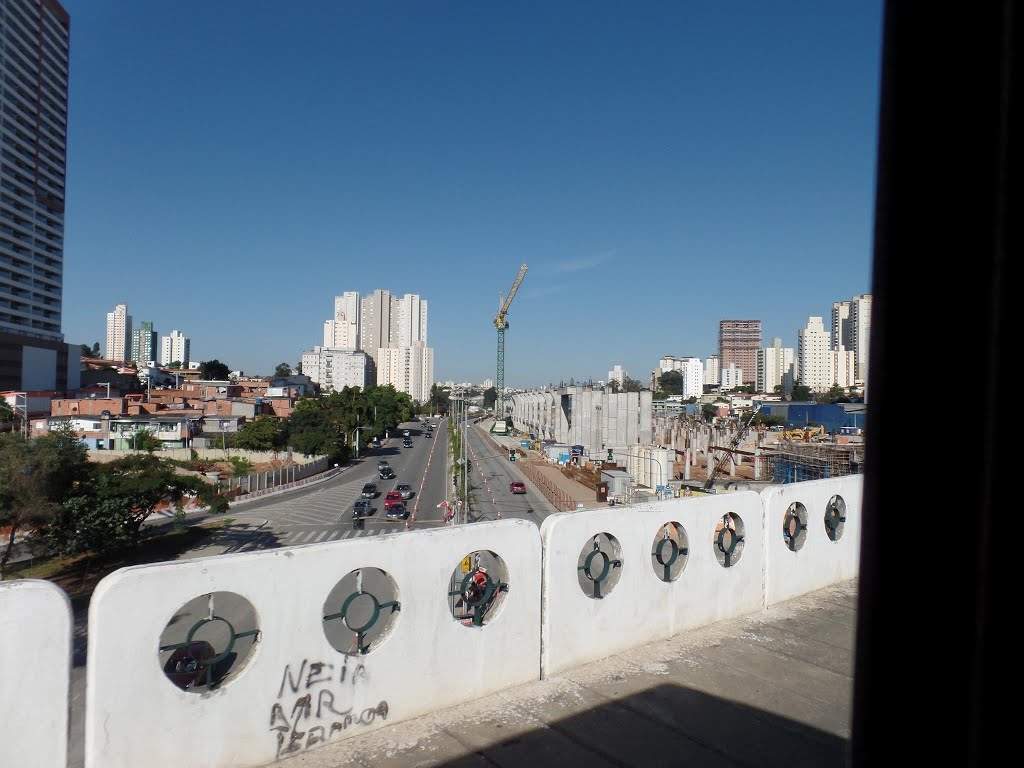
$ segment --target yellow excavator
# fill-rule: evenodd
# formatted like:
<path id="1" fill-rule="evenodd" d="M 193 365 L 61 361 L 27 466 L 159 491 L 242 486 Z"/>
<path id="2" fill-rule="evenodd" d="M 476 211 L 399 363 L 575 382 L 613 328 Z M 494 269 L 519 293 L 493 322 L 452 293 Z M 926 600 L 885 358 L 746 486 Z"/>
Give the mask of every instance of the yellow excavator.
<path id="1" fill-rule="evenodd" d="M 810 426 L 804 429 L 796 428 L 782 432 L 783 439 L 794 442 L 808 442 L 816 438 L 820 438 L 825 436 L 825 428 L 821 425 Z"/>

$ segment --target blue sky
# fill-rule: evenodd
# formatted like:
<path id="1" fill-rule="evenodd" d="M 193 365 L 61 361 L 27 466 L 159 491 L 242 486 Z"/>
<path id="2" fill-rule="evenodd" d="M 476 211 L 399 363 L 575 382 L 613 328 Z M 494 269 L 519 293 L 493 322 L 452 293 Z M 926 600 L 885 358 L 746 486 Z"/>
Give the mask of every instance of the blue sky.
<path id="1" fill-rule="evenodd" d="M 603 378 L 616 362 L 645 382 L 661 355 L 714 355 L 720 319 L 761 319 L 764 344 L 777 335 L 790 347 L 809 316 L 829 317 L 831 303 L 870 291 L 882 2 L 398 2 L 187 0 L 165 3 L 63 0 L 72 20 L 63 330 L 68 343 L 105 343 L 105 313 L 125 302 L 136 323 L 151 319 L 162 336 L 177 328 L 191 338 L 193 359 L 217 359 L 247 373 L 264 374 L 322 342 L 322 326 L 343 291 L 417 293 L 429 301 L 429 344 L 435 348 L 435 378 L 478 381 L 496 376 L 494 314 L 523 262 L 530 267 L 507 318 L 506 383 L 512 387 Z"/>

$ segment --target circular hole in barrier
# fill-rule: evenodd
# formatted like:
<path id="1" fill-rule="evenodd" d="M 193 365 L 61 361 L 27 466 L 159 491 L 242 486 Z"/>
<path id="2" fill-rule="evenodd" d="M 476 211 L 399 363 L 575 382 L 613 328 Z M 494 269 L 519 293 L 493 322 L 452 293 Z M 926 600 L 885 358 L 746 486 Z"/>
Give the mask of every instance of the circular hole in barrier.
<path id="1" fill-rule="evenodd" d="M 688 538 L 684 529 L 678 522 L 665 522 L 658 530 L 652 543 L 651 558 L 652 566 L 656 575 L 663 581 L 670 582 L 678 578 L 686 566 L 689 552 Z"/>
<path id="2" fill-rule="evenodd" d="M 807 526 L 808 516 L 806 507 L 801 502 L 793 502 L 786 510 L 783 518 L 782 529 L 782 538 L 788 549 L 793 552 L 797 552 L 804 546 L 807 536 Z"/>
<path id="3" fill-rule="evenodd" d="M 397 584 L 389 574 L 379 568 L 361 568 L 349 572 L 332 588 L 323 605 L 322 613 L 325 638 L 334 649 L 344 654 L 368 654 L 383 642 L 397 624 L 400 604 Z"/>
<path id="4" fill-rule="evenodd" d="M 826 533 L 831 541 L 836 542 L 840 540 L 844 532 L 847 513 L 847 506 L 843 498 L 838 495 L 833 495 L 826 504 L 824 522 Z"/>
<path id="5" fill-rule="evenodd" d="M 161 669 L 168 680 L 179 689 L 191 693 L 204 693 L 227 685 L 242 673 L 259 636 L 258 619 L 254 606 L 247 599 L 234 592 L 216 592 L 197 597 L 183 604 L 169 620 L 160 636 L 158 658 Z"/>
<path id="6" fill-rule="evenodd" d="M 731 567 L 739 561 L 742 555 L 745 544 L 745 527 L 741 518 L 736 513 L 729 512 L 716 522 L 712 539 L 712 545 L 717 561 L 724 567 Z"/>
<path id="7" fill-rule="evenodd" d="M 509 587 L 507 566 L 500 556 L 489 550 L 477 550 L 466 555 L 454 568 L 449 581 L 448 596 L 449 608 L 454 619 L 466 627 L 481 627 L 487 625 L 499 617 L 506 600 Z"/>
<path id="8" fill-rule="evenodd" d="M 588 539 L 579 553 L 577 568 L 578 582 L 581 589 L 589 598 L 602 599 L 612 592 L 621 578 L 622 560 L 622 550 L 619 541 L 609 533 L 601 532 Z"/>

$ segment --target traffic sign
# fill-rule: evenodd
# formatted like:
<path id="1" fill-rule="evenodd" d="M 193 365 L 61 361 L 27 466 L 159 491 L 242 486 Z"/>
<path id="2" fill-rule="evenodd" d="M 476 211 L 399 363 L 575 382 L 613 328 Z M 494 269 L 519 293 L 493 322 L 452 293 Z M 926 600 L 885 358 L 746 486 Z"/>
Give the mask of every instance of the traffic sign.
<path id="1" fill-rule="evenodd" d="M 470 556 L 466 556 L 461 562 L 461 569 L 462 573 L 469 573 L 471 569 L 472 565 L 472 561 Z"/>

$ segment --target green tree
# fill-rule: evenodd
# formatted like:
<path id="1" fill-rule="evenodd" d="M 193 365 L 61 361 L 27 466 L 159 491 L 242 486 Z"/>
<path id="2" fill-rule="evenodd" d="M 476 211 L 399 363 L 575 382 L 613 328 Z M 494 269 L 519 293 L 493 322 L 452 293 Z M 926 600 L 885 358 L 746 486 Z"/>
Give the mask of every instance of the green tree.
<path id="1" fill-rule="evenodd" d="M 793 388 L 792 393 L 792 400 L 800 402 L 812 400 L 812 392 L 809 386 L 797 383 Z"/>
<path id="2" fill-rule="evenodd" d="M 850 402 L 843 387 L 833 384 L 831 388 L 826 392 L 821 394 L 817 398 L 819 402 L 827 403 Z"/>
<path id="3" fill-rule="evenodd" d="M 69 424 L 62 424 L 54 427 L 45 435 L 29 440 L 19 433 L 0 434 L 0 528 L 7 528 L 10 538 L 0 560 L 0 580 L 4 577 L 6 566 L 13 551 L 15 538 L 20 533 L 30 533 L 46 526 L 57 514 L 61 504 L 88 473 L 87 450 Z"/>
<path id="4" fill-rule="evenodd" d="M 91 358 L 92 356 L 92 349 L 89 345 L 85 344 L 80 344 L 80 357 Z"/>
<path id="5" fill-rule="evenodd" d="M 132 437 L 131 446 L 134 450 L 142 450 L 151 453 L 162 448 L 163 443 L 150 429 L 142 429 L 135 432 Z"/>
<path id="6" fill-rule="evenodd" d="M 483 405 L 484 409 L 493 409 L 496 404 L 497 396 L 496 388 L 492 386 L 492 387 L 485 389 L 483 395 Z"/>
<path id="7" fill-rule="evenodd" d="M 711 404 L 704 404 L 701 408 L 701 416 L 704 421 L 709 422 L 718 414 L 718 408 Z"/>
<path id="8" fill-rule="evenodd" d="M 275 378 L 281 378 L 290 376 L 292 373 L 292 369 L 288 363 L 283 362 L 278 364 L 275 368 L 274 375 Z"/>
<path id="9" fill-rule="evenodd" d="M 203 380 L 214 381 L 227 380 L 230 374 L 230 368 L 225 364 L 216 359 L 200 362 L 200 376 Z"/>
<path id="10" fill-rule="evenodd" d="M 433 413 L 448 413 L 450 408 L 450 402 L 449 393 L 445 391 L 442 387 L 435 383 L 431 387 L 430 397 L 428 401 Z"/>
<path id="11" fill-rule="evenodd" d="M 241 449 L 260 451 L 268 451 L 275 450 L 283 445 L 283 435 L 278 419 L 272 416 L 263 415 L 242 425 L 235 436 L 234 447 Z"/>
<path id="12" fill-rule="evenodd" d="M 623 381 L 622 391 L 629 392 L 639 392 L 643 390 L 643 385 L 639 380 L 626 376 Z"/>
<path id="13" fill-rule="evenodd" d="M 81 483 L 63 502 L 57 514 L 45 530 L 44 538 L 51 550 L 62 554 L 103 553 L 134 546 L 141 540 L 143 522 L 161 505 L 171 505 L 179 521 L 184 517 L 183 503 L 187 497 L 196 497 L 211 513 L 220 514 L 228 509 L 228 501 L 218 494 L 213 486 L 196 477 L 177 474 L 171 463 L 150 454 L 135 454 L 104 464 L 93 464 L 90 482 Z"/>
<path id="14" fill-rule="evenodd" d="M 15 414 L 14 411 L 10 405 L 6 400 L 0 400 L 0 424 L 4 423 L 13 422 L 15 418 Z"/>
<path id="15" fill-rule="evenodd" d="M 182 369 L 182 361 L 178 360 L 174 360 L 166 367 L 174 369 Z"/>
<path id="16" fill-rule="evenodd" d="M 677 370 L 670 370 L 661 374 L 658 379 L 658 386 L 661 391 L 673 394 L 681 394 L 683 386 L 683 376 L 681 372 Z"/>

